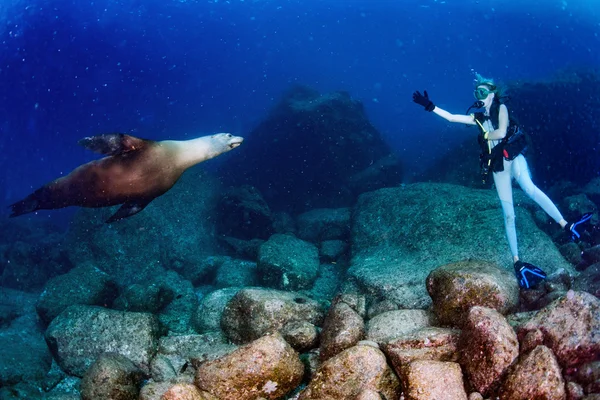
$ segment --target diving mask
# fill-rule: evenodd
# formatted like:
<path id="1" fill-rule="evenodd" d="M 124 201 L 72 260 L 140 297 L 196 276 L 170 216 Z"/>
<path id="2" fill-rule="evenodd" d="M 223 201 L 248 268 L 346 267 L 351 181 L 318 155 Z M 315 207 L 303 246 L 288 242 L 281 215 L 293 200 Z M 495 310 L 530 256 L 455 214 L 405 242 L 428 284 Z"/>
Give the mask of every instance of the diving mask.
<path id="1" fill-rule="evenodd" d="M 486 99 L 489 94 L 495 92 L 489 88 L 484 86 L 480 86 L 475 89 L 474 93 L 475 97 L 479 100 L 483 100 Z"/>

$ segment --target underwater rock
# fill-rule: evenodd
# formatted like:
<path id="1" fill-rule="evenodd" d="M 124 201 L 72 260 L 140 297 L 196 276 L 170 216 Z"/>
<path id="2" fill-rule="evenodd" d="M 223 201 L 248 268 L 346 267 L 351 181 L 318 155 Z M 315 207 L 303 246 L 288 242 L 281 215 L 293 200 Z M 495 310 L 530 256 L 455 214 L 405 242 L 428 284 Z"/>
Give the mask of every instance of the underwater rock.
<path id="1" fill-rule="evenodd" d="M 192 324 L 193 315 L 198 306 L 198 300 L 191 282 L 182 278 L 179 274 L 173 271 L 167 271 L 164 275 L 158 276 L 152 281 L 172 292 L 174 296 L 172 300 L 166 304 L 157 315 L 161 324 L 171 332 L 178 333 L 190 333 L 193 331 Z"/>
<path id="2" fill-rule="evenodd" d="M 279 333 L 264 336 L 248 344 L 217 360 L 205 362 L 199 366 L 196 374 L 195 383 L 200 389 L 207 391 L 222 400 L 254 400 L 260 397 L 267 399 L 276 399 L 280 398 L 300 384 L 304 373 L 304 366 L 300 360 L 298 355 Z"/>
<path id="3" fill-rule="evenodd" d="M 492 263 L 473 260 L 468 260 L 442 266 L 431 272 L 426 281 L 428 291 L 433 301 L 433 310 L 441 324 L 461 327 L 466 320 L 470 309 L 475 306 L 487 307 L 496 310 L 502 314 L 506 314 L 516 309 L 519 299 L 519 287 L 513 275 L 506 270 Z"/>
<path id="4" fill-rule="evenodd" d="M 344 255 L 348 247 L 347 242 L 340 240 L 326 240 L 321 242 L 319 249 L 319 254 L 321 262 L 328 263 L 337 262 L 340 257 Z"/>
<path id="5" fill-rule="evenodd" d="M 380 400 L 382 399 L 380 395 L 377 391 L 370 389 L 364 389 L 352 400 Z"/>
<path id="6" fill-rule="evenodd" d="M 169 361 L 175 370 L 179 373 L 193 364 L 199 364 L 206 361 L 217 359 L 237 348 L 238 347 L 229 343 L 221 332 L 211 332 L 198 335 L 173 335 L 160 337 L 157 350 L 157 356 L 162 356 Z"/>
<path id="7" fill-rule="evenodd" d="M 328 302 L 339 292 L 339 289 L 342 284 L 344 277 L 344 271 L 335 264 L 321 264 L 319 268 L 319 273 L 309 293 L 310 297 L 316 300 Z"/>
<path id="8" fill-rule="evenodd" d="M 36 306 L 37 313 L 45 324 L 49 324 L 52 320 L 69 306 L 74 304 L 105 306 L 110 306 L 118 295 L 118 287 L 114 279 L 104 272 L 87 264 L 86 266 L 77 267 L 65 274 L 57 276 L 49 280 L 46 285 L 44 290 L 40 296 Z"/>
<path id="9" fill-rule="evenodd" d="M 355 345 L 364 338 L 365 332 L 365 325 L 362 317 L 346 303 L 342 301 L 337 301 L 332 304 L 324 321 L 320 341 L 320 360 L 326 360 Z"/>
<path id="10" fill-rule="evenodd" d="M 583 292 L 575 292 L 571 290 L 565 295 L 537 313 L 526 323 L 519 328 L 517 332 L 520 341 L 525 338 L 528 333 L 535 330 L 543 331 L 543 343 L 550 348 L 561 365 L 566 368 L 574 367 L 600 358 L 600 336 L 596 333 L 600 331 L 600 300 L 589 293 Z"/>
<path id="11" fill-rule="evenodd" d="M 595 177 L 588 182 L 583 189 L 583 193 L 591 200 L 595 203 L 597 207 L 600 207 L 600 177 Z"/>
<path id="12" fill-rule="evenodd" d="M 519 343 L 515 332 L 502 315 L 493 309 L 476 306 L 470 309 L 460 337 L 459 346 L 460 362 L 473 388 L 483 395 L 486 396 L 499 385 L 502 379 L 519 354 Z"/>
<path id="13" fill-rule="evenodd" d="M 227 181 L 233 185 L 248 184 L 255 186 L 263 193 L 268 204 L 274 209 L 286 209 L 295 214 L 314 208 L 349 206 L 358 193 L 352 191 L 351 178 L 393 153 L 380 134 L 369 122 L 362 104 L 344 92 L 319 93 L 307 87 L 298 86 L 289 90 L 267 116 L 248 136 L 253 139 L 244 143 L 244 151 L 224 164 L 220 171 Z M 402 169 L 399 164 L 391 165 L 381 162 L 379 167 L 384 173 L 377 174 L 379 187 L 395 185 L 402 181 Z"/>
<path id="14" fill-rule="evenodd" d="M 460 331 L 453 329 L 429 327 L 407 333 L 395 339 L 383 344 L 383 351 L 388 357 L 396 373 L 400 374 L 402 370 L 412 362 L 418 360 L 429 360 L 438 361 L 457 362 L 459 357 L 458 346 Z"/>
<path id="15" fill-rule="evenodd" d="M 290 322 L 306 321 L 316 326 L 320 326 L 323 320 L 324 312 L 320 304 L 313 300 L 298 293 L 256 288 L 241 289 L 227 304 L 223 312 L 221 320 L 221 327 L 228 339 L 237 344 L 246 343 L 259 338 L 268 333 L 277 331 Z"/>
<path id="16" fill-rule="evenodd" d="M 389 300 L 405 309 L 426 308 L 432 303 L 423 283 L 430 272 L 439 266 L 471 258 L 483 260 L 503 266 L 512 274 L 512 268 L 500 203 L 495 192 L 491 190 L 476 190 L 457 185 L 426 183 L 416 183 L 394 188 L 381 189 L 361 195 L 354 208 L 352 221 L 351 250 L 352 257 L 348 271 L 348 280 L 363 293 L 375 297 L 379 300 Z M 515 194 L 516 217 L 519 221 L 519 245 L 523 259 L 541 267 L 549 274 L 561 268 L 574 275 L 574 269 L 560 254 L 552 240 L 537 227 L 531 215 L 530 207 L 531 201 Z M 516 279 L 511 275 L 512 280 L 516 286 Z"/>
<path id="17" fill-rule="evenodd" d="M 568 261 L 573 265 L 579 270 L 587 268 L 587 262 L 586 264 L 582 257 L 582 252 L 578 244 L 573 242 L 569 242 L 560 246 L 559 249 L 560 252 L 565 258 Z"/>
<path id="18" fill-rule="evenodd" d="M 112 207 L 97 209 L 79 209 L 65 238 L 65 249 L 70 260 L 76 265 L 90 264 L 98 267 L 110 275 L 123 287 L 138 283 L 150 281 L 170 269 L 181 272 L 201 264 L 208 256 L 218 253 L 215 235 L 215 220 L 214 215 L 219 194 L 221 189 L 218 180 L 200 170 L 187 171 L 180 179 L 180 184 L 176 185 L 168 192 L 151 202 L 144 212 L 113 224 L 103 222 L 115 211 Z"/>
<path id="19" fill-rule="evenodd" d="M 187 383 L 180 383 L 174 385 L 170 388 L 162 395 L 161 400 L 220 400 L 208 393 L 209 392 L 204 392 L 198 389 L 195 385 Z"/>
<path id="20" fill-rule="evenodd" d="M 145 373 L 149 373 L 150 362 L 155 353 L 160 332 L 158 319 L 153 315 L 146 313 L 125 312 L 110 310 L 95 306 L 74 305 L 69 307 L 52 321 L 45 334 L 46 341 L 56 360 L 63 370 L 69 374 L 82 377 L 86 371 L 103 352 L 115 352 L 121 354 L 129 359 Z"/>
<path id="21" fill-rule="evenodd" d="M 137 400 L 139 391 L 144 375 L 128 358 L 116 353 L 104 353 L 92 364 L 85 373 L 81 381 L 81 400 Z"/>
<path id="22" fill-rule="evenodd" d="M 589 264 L 600 263 L 600 244 L 598 244 L 594 246 L 586 249 L 581 253 L 583 259 Z"/>
<path id="23" fill-rule="evenodd" d="M 442 400 L 467 400 L 467 395 L 463 386 L 463 378 L 459 363 L 426 360 L 418 360 L 411 363 L 403 369 L 400 376 L 404 390 L 404 395 L 407 400 L 427 400 L 431 399 Z"/>
<path id="24" fill-rule="evenodd" d="M 273 224 L 273 215 L 268 205 L 257 188 L 249 185 L 244 185 L 237 187 L 233 187 L 227 190 L 221 197 L 217 210 L 217 233 L 221 235 L 230 236 L 241 239 L 249 240 L 254 239 L 267 239 L 274 233 Z"/>
<path id="25" fill-rule="evenodd" d="M 265 286 L 284 290 L 292 290 L 309 289 L 316 278 L 320 264 L 318 254 L 318 250 L 316 246 L 310 243 L 299 239 L 291 235 L 275 234 L 268 239 L 259 249 L 257 272 L 260 280 Z"/>
<path id="26" fill-rule="evenodd" d="M 33 306 L 30 304 L 28 313 L 20 316 L 11 321 L 9 326 L 0 330 L 0 387 L 17 384 L 21 382 L 26 383 L 42 380 L 50 370 L 52 362 L 52 356 L 44 340 L 43 334 L 40 330 Z"/>
<path id="27" fill-rule="evenodd" d="M 227 304 L 240 289 L 241 288 L 232 287 L 217 290 L 209 293 L 201 300 L 192 320 L 192 325 L 197 332 L 202 333 L 221 330 L 221 316 Z"/>
<path id="28" fill-rule="evenodd" d="M 258 257 L 258 251 L 260 247 L 266 240 L 258 239 L 245 240 L 227 236 L 219 236 L 219 242 L 227 249 L 234 254 L 231 255 L 244 259 L 249 260 L 256 261 Z"/>
<path id="29" fill-rule="evenodd" d="M 414 331 L 428 327 L 434 324 L 436 319 L 429 311 L 421 310 L 413 310 L 402 309 L 382 313 L 374 317 L 368 321 L 367 326 L 366 339 L 381 344 L 388 342 Z"/>
<path id="30" fill-rule="evenodd" d="M 151 382 L 143 386 L 140 392 L 139 400 L 220 400 L 209 393 L 198 389 L 193 383 L 193 376 L 191 381 L 179 379 L 168 382 Z"/>
<path id="31" fill-rule="evenodd" d="M 385 399 L 399 399 L 401 392 L 400 382 L 386 361 L 385 355 L 379 350 L 371 346 L 365 345 L 357 345 L 340 353 L 324 362 L 317 370 L 306 388 L 299 396 L 297 400 L 342 400 L 353 399 L 366 389 L 381 393 Z"/>
<path id="32" fill-rule="evenodd" d="M 247 287 L 256 286 L 257 280 L 257 263 L 255 262 L 237 259 L 229 258 L 218 267 L 213 284 L 218 288 L 231 287 Z"/>
<path id="33" fill-rule="evenodd" d="M 167 305 L 174 299 L 175 295 L 172 289 L 161 283 L 151 282 L 153 283 L 142 283 L 134 284 L 126 288 L 120 296 L 115 301 L 113 305 L 114 309 L 122 311 L 141 312 L 147 312 L 155 314 L 159 313 Z"/>
<path id="34" fill-rule="evenodd" d="M 73 265 L 67 257 L 68 248 L 64 245 L 62 235 L 51 233 L 33 242 L 33 238 L 27 238 L 27 241 L 14 238 L 5 244 L 0 243 L 0 286 L 20 290 L 38 292 L 50 278 L 65 273 L 71 269 Z"/>
<path id="35" fill-rule="evenodd" d="M 306 321 L 298 321 L 294 322 L 291 322 L 287 324 L 279 331 L 284 338 L 297 352 L 301 353 L 316 348 L 319 340 L 319 333 L 316 326 Z"/>
<path id="36" fill-rule="evenodd" d="M 350 224 L 351 210 L 348 208 L 339 208 L 335 209 L 314 209 L 301 214 L 297 217 L 298 237 L 304 240 L 314 243 L 330 240 L 344 240 L 348 238 L 350 231 Z"/>
<path id="37" fill-rule="evenodd" d="M 548 347 L 542 345 L 537 347 L 518 361 L 514 368 L 508 375 L 499 392 L 499 398 L 502 400 L 528 400 L 533 399 L 566 400 L 565 383 L 561 373 L 561 369 L 553 353 Z"/>

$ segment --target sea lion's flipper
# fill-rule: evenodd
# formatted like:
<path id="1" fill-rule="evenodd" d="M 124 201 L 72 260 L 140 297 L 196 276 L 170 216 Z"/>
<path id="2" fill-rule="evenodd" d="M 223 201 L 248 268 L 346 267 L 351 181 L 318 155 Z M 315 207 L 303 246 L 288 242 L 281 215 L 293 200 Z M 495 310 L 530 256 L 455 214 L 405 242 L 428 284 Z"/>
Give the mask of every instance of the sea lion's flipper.
<path id="1" fill-rule="evenodd" d="M 45 186 L 38 189 L 23 199 L 9 206 L 11 210 L 10 218 L 33 212 L 34 212 L 40 209 L 59 208 L 60 207 L 53 207 L 54 199 L 51 187 Z"/>
<path id="2" fill-rule="evenodd" d="M 147 200 L 143 199 L 139 199 L 124 203 L 117 211 L 116 213 L 112 215 L 109 219 L 104 222 L 111 223 L 134 215 L 138 213 L 144 209 L 152 200 L 152 199 Z"/>
<path id="3" fill-rule="evenodd" d="M 24 199 L 17 202 L 9 206 L 11 210 L 10 218 L 33 212 L 39 209 L 38 199 L 32 194 Z"/>
<path id="4" fill-rule="evenodd" d="M 121 154 L 141 149 L 147 145 L 151 141 L 134 137 L 126 134 L 118 133 L 112 133 L 88 137 L 86 137 L 78 141 L 78 144 L 92 151 L 109 156 Z"/>

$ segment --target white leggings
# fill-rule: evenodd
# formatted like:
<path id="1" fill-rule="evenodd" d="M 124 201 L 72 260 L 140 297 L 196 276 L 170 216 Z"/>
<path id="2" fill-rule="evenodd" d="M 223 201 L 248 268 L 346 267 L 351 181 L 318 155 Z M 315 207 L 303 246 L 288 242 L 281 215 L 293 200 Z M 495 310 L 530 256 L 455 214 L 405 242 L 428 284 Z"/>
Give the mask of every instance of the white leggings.
<path id="1" fill-rule="evenodd" d="M 494 182 L 500 199 L 503 211 L 506 233 L 510 248 L 513 257 L 518 257 L 518 251 L 512 191 L 512 179 L 514 177 L 524 192 L 544 210 L 550 217 L 554 219 L 557 223 L 563 219 L 562 215 L 552 201 L 538 188 L 533 183 L 528 168 L 527 163 L 523 155 L 520 155 L 511 161 L 503 160 L 504 171 L 493 173 Z"/>

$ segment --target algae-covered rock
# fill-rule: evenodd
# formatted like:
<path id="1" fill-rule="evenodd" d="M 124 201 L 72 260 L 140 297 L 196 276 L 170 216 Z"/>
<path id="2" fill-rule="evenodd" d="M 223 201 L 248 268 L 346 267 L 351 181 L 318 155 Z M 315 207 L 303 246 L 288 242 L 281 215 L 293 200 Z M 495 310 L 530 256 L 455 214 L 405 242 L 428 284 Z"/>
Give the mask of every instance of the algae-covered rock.
<path id="1" fill-rule="evenodd" d="M 318 248 L 314 245 L 290 235 L 280 234 L 275 234 L 259 247 L 257 271 L 261 281 L 266 286 L 284 290 L 293 290 L 308 289 L 316 278 L 320 264 L 318 252 Z"/>
<path id="2" fill-rule="evenodd" d="M 398 399 L 401 393 L 400 382 L 386 361 L 385 355 L 379 350 L 371 346 L 365 345 L 357 345 L 342 352 L 324 362 L 317 370 L 306 388 L 299 396 L 298 400 L 340 400 L 353 399 L 365 390 L 372 390 L 383 394 L 385 399 Z"/>
<path id="3" fill-rule="evenodd" d="M 298 293 L 256 288 L 239 290 L 228 303 L 222 313 L 221 326 L 228 339 L 237 344 L 246 343 L 259 338 L 267 333 L 274 332 L 291 322 L 307 321 L 316 326 L 320 326 L 323 318 L 324 312 L 320 304 L 303 295 Z"/>
<path id="4" fill-rule="evenodd" d="M 142 372 L 127 358 L 120 354 L 114 353 L 104 353 L 97 359 L 85 373 L 81 382 L 81 400 L 136 400 L 138 397 L 139 389 L 144 376 Z"/>
<path id="5" fill-rule="evenodd" d="M 435 317 L 430 312 L 423 310 L 395 310 L 386 312 L 380 314 L 368 321 L 366 339 L 380 343 L 384 343 L 406 334 L 432 325 L 435 321 Z"/>
<path id="6" fill-rule="evenodd" d="M 365 327 L 363 319 L 359 314 L 346 303 L 342 301 L 338 301 L 332 305 L 324 321 L 323 328 L 321 333 L 320 356 L 321 360 L 325 360 L 355 345 L 364 338 L 365 332 Z"/>
<path id="7" fill-rule="evenodd" d="M 433 301 L 433 309 L 441 324 L 461 327 L 466 319 L 470 309 L 475 306 L 485 307 L 494 309 L 502 314 L 506 314 L 514 310 L 518 304 L 519 296 L 519 286 L 513 275 L 506 270 L 492 263 L 481 261 L 467 260 L 442 266 L 431 272 L 427 279 L 427 289 Z"/>
<path id="8" fill-rule="evenodd" d="M 432 399 L 441 400 L 467 400 L 467 395 L 463 386 L 463 376 L 459 364 L 450 362 L 446 362 L 426 360 L 418 360 L 409 364 L 403 371 L 401 375 L 406 400 L 428 400 Z"/>
<path id="9" fill-rule="evenodd" d="M 543 333 L 543 344 L 550 348 L 563 367 L 574 367 L 590 361 L 597 360 L 600 356 L 600 314 L 600 300 L 589 293 L 569 291 L 569 292 L 545 308 L 539 311 L 526 323 L 518 331 L 518 336 L 520 340 L 526 337 L 530 332 L 538 330 Z"/>
<path id="10" fill-rule="evenodd" d="M 477 391 L 485 396 L 497 387 L 507 371 L 519 355 L 519 345 L 516 334 L 503 316 L 493 309 L 475 306 L 469 312 L 461 334 L 459 349 L 461 356 L 460 362 L 466 372 L 470 382 Z"/>
<path id="11" fill-rule="evenodd" d="M 151 359 L 155 353 L 158 339 L 160 332 L 158 319 L 154 315 L 146 313 L 125 312 L 110 310 L 94 306 L 75 305 L 68 308 L 52 321 L 45 334 L 46 340 L 56 360 L 63 370 L 69 374 L 81 377 L 101 354 L 107 352 L 115 352 L 128 358 L 145 373 L 149 373 Z"/>
<path id="12" fill-rule="evenodd" d="M 304 372 L 304 367 L 298 355 L 279 333 L 265 336 L 236 350 L 222 358 L 204 363 L 199 366 L 196 374 L 195 383 L 201 389 L 209 392 L 221 400 L 253 400 L 261 397 L 267 399 L 278 399 L 293 389 L 301 382 Z"/>
<path id="13" fill-rule="evenodd" d="M 499 392 L 501 400 L 528 400 L 533 399 L 562 400 L 566 400 L 565 384 L 560 367 L 551 350 L 545 346 L 538 346 L 517 363 L 515 367 L 507 377 Z"/>
<path id="14" fill-rule="evenodd" d="M 457 362 L 459 357 L 458 346 L 460 331 L 453 329 L 429 327 L 407 333 L 383 345 L 383 350 L 389 359 L 394 369 L 398 374 L 412 362 L 418 360 L 448 361 Z"/>
<path id="15" fill-rule="evenodd" d="M 443 265 L 470 259 L 483 260 L 500 266 L 512 274 L 511 256 L 506 238 L 503 216 L 500 202 L 495 191 L 472 189 L 458 185 L 427 183 L 415 183 L 362 194 L 354 206 L 352 221 L 351 250 L 352 257 L 348 274 L 349 281 L 364 293 L 382 300 L 391 300 L 402 309 L 429 308 L 431 300 L 423 283 L 430 272 Z M 541 267 L 550 275 L 560 269 L 574 274 L 574 269 L 561 255 L 549 236 L 537 227 L 532 215 L 540 207 L 519 191 L 514 191 L 515 209 L 519 232 L 519 248 L 522 259 Z"/>

